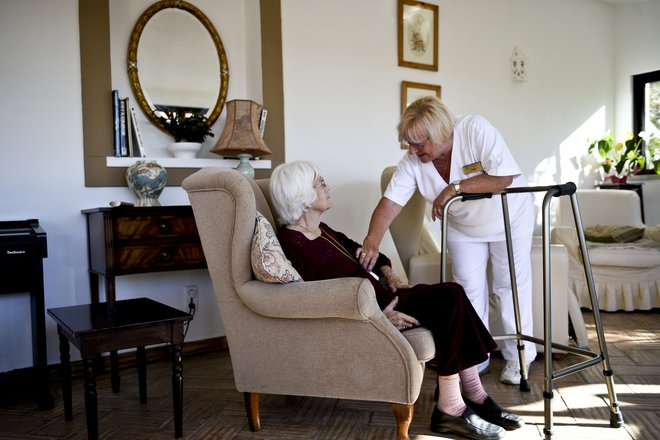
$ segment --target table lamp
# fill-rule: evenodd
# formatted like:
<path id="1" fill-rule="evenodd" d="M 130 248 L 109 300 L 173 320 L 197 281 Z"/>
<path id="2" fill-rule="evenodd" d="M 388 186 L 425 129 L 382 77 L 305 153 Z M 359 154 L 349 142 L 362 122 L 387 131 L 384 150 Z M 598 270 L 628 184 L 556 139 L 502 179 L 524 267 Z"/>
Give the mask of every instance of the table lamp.
<path id="1" fill-rule="evenodd" d="M 210 151 L 223 156 L 236 156 L 241 160 L 236 168 L 248 178 L 254 178 L 254 169 L 249 162 L 250 157 L 271 154 L 260 133 L 259 126 L 261 115 L 259 104 L 250 100 L 233 100 L 226 103 L 227 114 L 226 121 L 223 131 L 217 143 Z"/>

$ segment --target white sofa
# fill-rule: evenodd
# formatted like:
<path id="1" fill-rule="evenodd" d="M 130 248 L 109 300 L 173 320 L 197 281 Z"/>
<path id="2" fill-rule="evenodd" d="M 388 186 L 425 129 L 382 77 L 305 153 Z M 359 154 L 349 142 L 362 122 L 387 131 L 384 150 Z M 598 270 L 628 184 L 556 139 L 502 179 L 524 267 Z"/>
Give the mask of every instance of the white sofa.
<path id="1" fill-rule="evenodd" d="M 586 242 L 600 308 L 606 311 L 631 310 L 647 310 L 660 307 L 660 244 L 651 239 L 644 239 L 627 243 L 602 243 Z M 635 192 L 623 190 L 606 190 L 582 189 L 577 191 L 577 197 L 584 229 L 598 225 L 621 225 L 642 228 L 648 227 L 642 222 L 639 197 Z M 568 251 L 570 263 L 569 276 L 569 291 L 581 307 L 591 308 L 591 306 L 569 197 L 561 197 L 555 217 L 555 224 L 552 229 L 552 242 L 564 245 Z"/>
<path id="2" fill-rule="evenodd" d="M 440 282 L 440 254 L 439 237 L 435 238 L 427 224 L 429 220 L 425 201 L 419 192 L 416 192 L 390 227 L 390 232 L 410 284 L 426 283 L 431 284 Z M 551 245 L 552 335 L 553 342 L 568 345 L 569 310 L 568 291 L 568 254 L 563 245 Z M 542 248 L 540 240 L 536 239 L 532 248 L 533 302 L 533 321 L 534 325 L 533 336 L 543 339 L 543 279 Z M 570 316 L 581 346 L 587 346 L 586 329 L 577 303 L 573 302 Z M 490 313 L 489 326 L 492 335 L 503 335 L 502 325 L 497 313 Z M 381 188 L 383 192 L 390 180 L 395 167 L 388 167 L 383 172 L 381 178 Z M 490 299 L 491 310 L 499 310 L 499 297 L 491 294 Z M 446 273 L 451 274 L 450 261 Z M 543 346 L 537 345 L 539 352 L 543 351 Z"/>

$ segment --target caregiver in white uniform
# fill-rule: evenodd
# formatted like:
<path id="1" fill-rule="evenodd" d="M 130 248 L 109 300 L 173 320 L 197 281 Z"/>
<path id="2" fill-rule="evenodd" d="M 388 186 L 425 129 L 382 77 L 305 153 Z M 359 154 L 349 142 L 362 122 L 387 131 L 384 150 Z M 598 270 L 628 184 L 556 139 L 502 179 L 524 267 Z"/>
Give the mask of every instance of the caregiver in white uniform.
<path id="1" fill-rule="evenodd" d="M 371 270 L 378 256 L 378 247 L 388 227 L 417 189 L 432 206 L 432 219 L 441 218 L 444 205 L 449 198 L 459 193 L 488 193 L 501 191 L 508 187 L 529 186 L 499 131 L 482 117 L 473 115 L 454 117 L 436 97 L 423 97 L 412 103 L 405 111 L 398 126 L 399 140 L 409 145 L 409 152 L 400 161 L 388 187 L 372 215 L 368 233 L 356 255 L 366 270 Z M 447 248 L 452 261 L 453 280 L 462 285 L 475 309 L 487 327 L 489 310 L 487 274 L 488 263 L 492 264 L 492 292 L 500 298 L 502 323 L 506 334 L 516 333 L 501 201 L 501 197 L 497 196 L 489 199 L 454 203 L 449 210 Z M 523 334 L 533 334 L 532 313 L 531 244 L 535 218 L 532 193 L 519 193 L 507 195 L 509 211 Z M 506 362 L 500 378 L 503 383 L 520 384 L 520 368 L 515 339 L 503 343 L 502 354 Z M 528 365 L 536 356 L 535 344 L 525 341 L 525 358 Z M 487 361 L 479 367 L 483 372 L 489 366 Z"/>

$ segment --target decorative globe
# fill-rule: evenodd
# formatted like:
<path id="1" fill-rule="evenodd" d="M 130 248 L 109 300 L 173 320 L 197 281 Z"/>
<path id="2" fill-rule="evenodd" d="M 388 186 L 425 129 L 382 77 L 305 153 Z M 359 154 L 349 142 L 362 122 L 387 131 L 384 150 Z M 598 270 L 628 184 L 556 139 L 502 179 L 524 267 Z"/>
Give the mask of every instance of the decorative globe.
<path id="1" fill-rule="evenodd" d="M 140 160 L 127 168 L 126 175 L 128 186 L 135 194 L 138 198 L 136 206 L 160 206 L 158 199 L 167 182 L 167 173 L 166 169 L 154 161 L 148 161 Z"/>

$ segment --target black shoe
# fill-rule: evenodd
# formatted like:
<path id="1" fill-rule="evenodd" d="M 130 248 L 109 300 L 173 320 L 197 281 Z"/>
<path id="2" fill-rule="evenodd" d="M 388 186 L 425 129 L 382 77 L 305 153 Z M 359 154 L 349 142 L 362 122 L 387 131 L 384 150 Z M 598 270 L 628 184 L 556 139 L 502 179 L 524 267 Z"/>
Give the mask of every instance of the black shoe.
<path id="1" fill-rule="evenodd" d="M 474 411 L 477 415 L 486 421 L 496 425 L 500 426 L 508 431 L 516 430 L 524 426 L 524 421 L 520 416 L 506 411 L 490 397 L 487 397 L 485 401 L 481 404 L 473 402 L 463 396 L 463 399 L 468 407 Z"/>
<path id="2" fill-rule="evenodd" d="M 500 439 L 504 437 L 505 431 L 499 426 L 490 423 L 482 419 L 469 408 L 466 408 L 462 415 L 457 417 L 443 413 L 435 407 L 432 416 L 430 430 L 435 433 L 452 433 L 467 438 L 479 440 L 487 440 Z"/>

